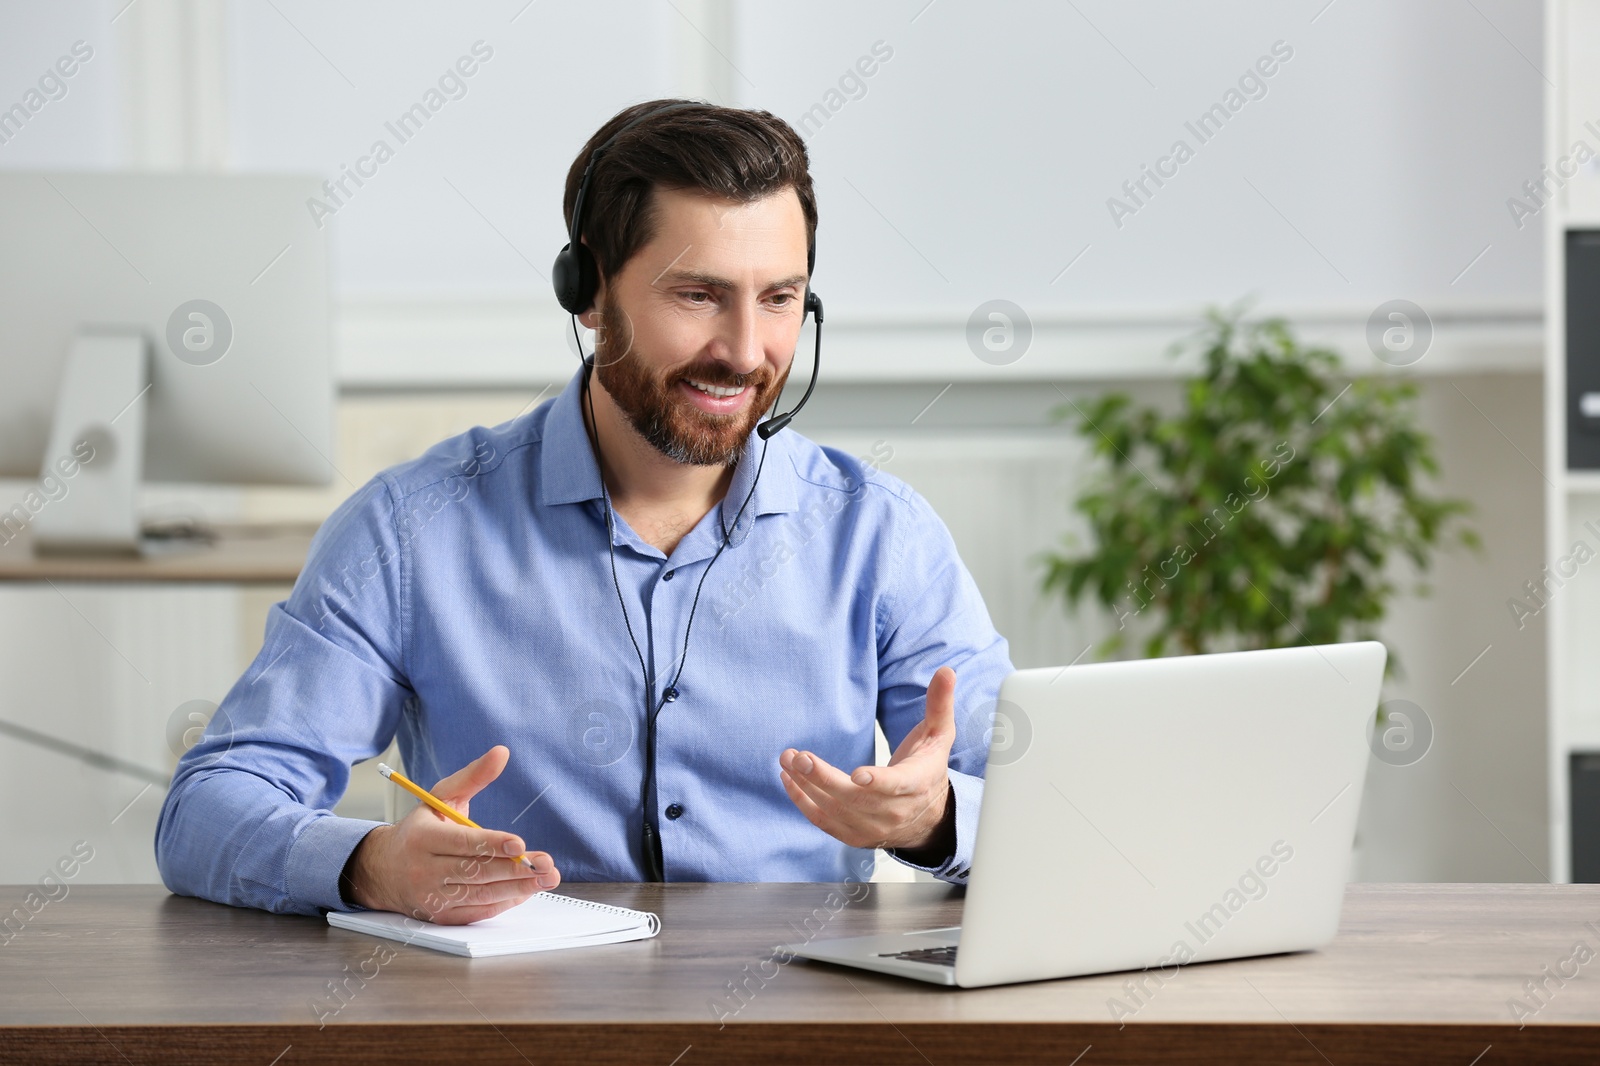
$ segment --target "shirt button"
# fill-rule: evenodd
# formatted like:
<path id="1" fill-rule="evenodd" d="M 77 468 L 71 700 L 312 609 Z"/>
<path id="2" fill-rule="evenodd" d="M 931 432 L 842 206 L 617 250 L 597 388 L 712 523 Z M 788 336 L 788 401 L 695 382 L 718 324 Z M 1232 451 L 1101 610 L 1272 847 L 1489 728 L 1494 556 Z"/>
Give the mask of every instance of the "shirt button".
<path id="1" fill-rule="evenodd" d="M 670 581 L 674 576 L 676 570 L 668 569 L 662 576 L 663 581 Z"/>
<path id="2" fill-rule="evenodd" d="M 673 702 L 679 697 L 679 691 L 674 687 L 668 687 L 664 693 L 664 699 L 668 702 Z"/>
<path id="3" fill-rule="evenodd" d="M 666 817 L 670 820 L 676 820 L 682 816 L 684 809 L 681 804 L 675 803 L 671 803 L 665 810 Z"/>

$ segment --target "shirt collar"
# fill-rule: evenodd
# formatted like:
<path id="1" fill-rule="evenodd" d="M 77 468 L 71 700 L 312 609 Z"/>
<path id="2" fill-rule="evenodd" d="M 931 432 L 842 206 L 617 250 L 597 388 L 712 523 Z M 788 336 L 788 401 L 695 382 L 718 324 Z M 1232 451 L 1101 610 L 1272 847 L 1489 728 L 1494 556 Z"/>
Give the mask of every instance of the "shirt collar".
<path id="1" fill-rule="evenodd" d="M 539 470 L 538 503 L 549 506 L 603 498 L 599 467 L 586 431 L 581 409 L 583 372 L 580 368 L 553 402 L 543 431 Z M 789 435 L 781 431 L 765 442 L 756 431 L 749 435 L 720 509 L 723 528 L 730 530 L 729 546 L 737 545 L 746 537 L 757 515 L 798 511 L 795 467 L 789 451 Z M 755 481 L 755 490 L 736 527 L 733 523 Z M 754 481 L 760 465 L 760 480 Z M 763 447 L 767 452 L 762 466 Z"/>

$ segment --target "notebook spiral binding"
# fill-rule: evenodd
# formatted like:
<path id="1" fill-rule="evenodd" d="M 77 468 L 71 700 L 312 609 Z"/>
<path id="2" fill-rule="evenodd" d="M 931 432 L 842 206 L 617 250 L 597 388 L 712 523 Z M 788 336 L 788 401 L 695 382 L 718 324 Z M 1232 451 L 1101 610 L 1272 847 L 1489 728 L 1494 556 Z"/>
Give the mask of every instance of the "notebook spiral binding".
<path id="1" fill-rule="evenodd" d="M 655 913 L 636 910 L 632 909 L 564 895 L 554 897 L 568 903 L 615 914 L 630 916 L 641 916 L 646 919 L 652 936 L 659 933 L 661 926 L 660 919 Z"/>

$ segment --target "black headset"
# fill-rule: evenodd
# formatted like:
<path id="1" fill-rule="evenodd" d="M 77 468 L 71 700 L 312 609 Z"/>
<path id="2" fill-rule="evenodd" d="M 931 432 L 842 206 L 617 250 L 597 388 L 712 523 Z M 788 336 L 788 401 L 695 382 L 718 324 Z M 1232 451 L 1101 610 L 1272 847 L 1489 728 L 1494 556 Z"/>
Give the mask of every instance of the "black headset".
<path id="1" fill-rule="evenodd" d="M 724 525 L 722 542 L 701 575 L 687 621 L 677 671 L 658 701 L 655 697 L 654 673 L 645 662 L 631 624 L 615 566 L 613 514 L 602 471 L 601 484 L 606 510 L 608 545 L 613 582 L 631 642 L 635 649 L 645 687 L 645 766 L 641 798 L 642 815 L 641 840 L 643 864 L 648 881 L 665 881 L 664 864 L 658 821 L 652 803 L 656 774 L 656 718 L 665 704 L 678 698 L 677 682 L 686 663 L 690 632 L 700 593 L 713 565 L 730 543 L 732 529 Z M 617 138 L 642 121 L 678 109 L 703 105 L 688 100 L 665 104 L 634 117 L 594 149 L 586 163 L 574 201 L 568 243 L 559 251 L 552 268 L 552 282 L 559 305 L 571 315 L 575 341 L 578 337 L 576 316 L 590 309 L 598 288 L 598 269 L 591 250 L 581 242 L 583 215 L 589 183 L 600 158 Z M 756 427 L 764 445 L 752 484 L 732 523 L 735 530 L 753 496 L 764 463 L 767 440 L 790 423 L 812 395 L 820 367 L 820 347 L 823 305 L 808 283 L 815 261 L 815 239 L 808 244 L 807 283 L 802 315 L 811 314 L 816 322 L 813 375 L 799 403 L 787 414 L 771 416 Z M 591 437 L 598 466 L 601 456 L 588 376 L 595 368 L 595 355 L 583 356 L 580 343 L 578 350 L 584 365 L 584 392 L 590 407 Z"/>

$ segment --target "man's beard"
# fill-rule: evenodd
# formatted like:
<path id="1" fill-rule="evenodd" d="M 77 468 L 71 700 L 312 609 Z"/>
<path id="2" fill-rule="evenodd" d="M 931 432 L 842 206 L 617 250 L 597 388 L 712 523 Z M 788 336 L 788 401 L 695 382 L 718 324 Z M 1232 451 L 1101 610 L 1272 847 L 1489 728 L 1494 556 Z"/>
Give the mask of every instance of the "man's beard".
<path id="1" fill-rule="evenodd" d="M 737 376 L 718 363 L 669 368 L 657 376 L 650 371 L 651 360 L 634 350 L 630 324 L 622 311 L 609 304 L 602 310 L 602 328 L 596 339 L 596 372 L 602 385 L 637 433 L 664 455 L 677 462 L 703 466 L 730 466 L 738 459 L 751 432 L 780 393 L 789 371 L 776 379 L 766 363 L 750 374 Z M 741 411 L 728 414 L 705 413 L 677 395 L 678 382 L 688 379 L 715 386 L 752 388 L 753 394 Z"/>

